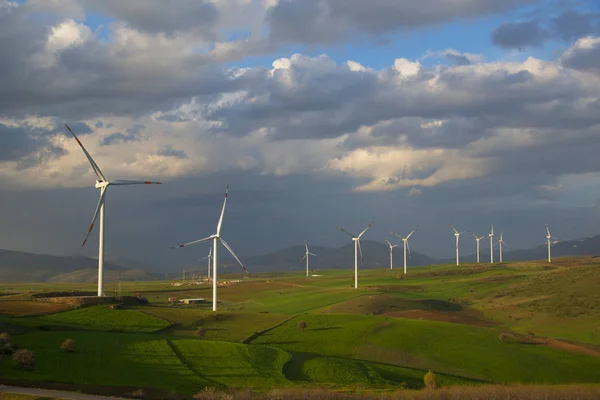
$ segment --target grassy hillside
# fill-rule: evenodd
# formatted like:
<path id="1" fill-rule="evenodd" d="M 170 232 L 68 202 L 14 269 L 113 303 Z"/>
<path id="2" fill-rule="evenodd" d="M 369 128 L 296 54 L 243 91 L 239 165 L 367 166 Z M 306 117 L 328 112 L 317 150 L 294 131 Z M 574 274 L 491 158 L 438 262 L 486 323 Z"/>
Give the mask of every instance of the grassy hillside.
<path id="1" fill-rule="evenodd" d="M 380 269 L 360 270 L 358 290 L 353 288 L 352 270 L 325 270 L 320 277 L 305 277 L 301 272 L 253 274 L 251 278 L 219 288 L 219 313 L 210 312 L 210 305 L 169 306 L 167 297 L 210 297 L 210 286 L 171 286 L 168 281 L 123 282 L 123 294 L 141 293 L 152 303 L 115 311 L 104 305 L 65 311 L 43 309 L 17 291 L 87 289 L 87 285 L 53 284 L 13 284 L 0 287 L 13 293 L 0 299 L 0 330 L 10 331 L 16 345 L 34 350 L 39 363 L 33 371 L 23 371 L 7 356 L 1 363 L 4 378 L 84 384 L 151 388 L 192 393 L 206 387 L 252 387 L 262 391 L 274 387 L 322 387 L 344 389 L 392 390 L 401 387 L 422 388 L 425 371 L 434 371 L 442 385 L 497 383 L 594 383 L 600 381 L 600 305 L 598 264 L 593 258 L 563 258 L 552 262 L 527 262 L 453 266 L 439 265 L 416 268 L 405 275 L 398 270 Z M 58 345 L 68 336 L 77 343 L 73 354 L 61 352 Z M 299 329 L 298 321 L 306 321 L 307 329 Z M 199 327 L 204 328 L 202 338 L 195 333 Z"/>

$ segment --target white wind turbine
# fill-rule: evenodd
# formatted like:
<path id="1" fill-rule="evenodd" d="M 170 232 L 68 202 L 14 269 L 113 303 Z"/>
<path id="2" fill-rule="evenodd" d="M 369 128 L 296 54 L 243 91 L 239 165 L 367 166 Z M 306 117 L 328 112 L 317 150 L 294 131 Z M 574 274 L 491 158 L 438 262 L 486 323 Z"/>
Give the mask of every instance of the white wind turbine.
<path id="1" fill-rule="evenodd" d="M 490 239 L 490 263 L 494 263 L 493 241 L 494 231 L 494 226 L 492 223 L 491 229 L 491 233 L 489 234 L 488 235 Z"/>
<path id="2" fill-rule="evenodd" d="M 499 262 L 503 262 L 503 246 L 505 243 L 503 240 L 503 236 L 501 231 L 500 238 L 500 239 L 497 244 L 499 244 Z"/>
<path id="3" fill-rule="evenodd" d="M 551 262 L 551 253 L 552 239 L 558 239 L 552 236 L 547 225 L 546 226 L 547 233 L 546 240 L 547 238 L 548 257 L 548 262 Z"/>
<path id="4" fill-rule="evenodd" d="M 472 233 L 472 235 L 475 239 L 476 240 L 477 256 L 477 263 L 480 263 L 480 240 L 484 239 L 485 237 L 486 236 L 478 237 Z"/>
<path id="5" fill-rule="evenodd" d="M 405 237 L 401 236 L 394 232 L 390 232 L 399 238 L 403 241 L 404 252 L 403 256 L 404 264 L 404 274 L 408 273 L 407 272 L 407 248 L 410 256 L 410 247 L 408 244 L 408 240 L 413 234 L 416 230 L 416 228 Z"/>
<path id="6" fill-rule="evenodd" d="M 106 191 L 109 186 L 136 185 L 139 184 L 161 184 L 159 182 L 124 180 L 118 180 L 108 181 L 98 166 L 87 151 L 81 142 L 67 124 L 64 124 L 80 146 L 91 165 L 92 168 L 97 177 L 95 187 L 100 190 L 100 197 L 87 234 L 82 244 L 82 248 L 86 243 L 87 239 L 92 231 L 94 224 L 99 215 L 100 219 L 99 234 L 98 272 L 98 283 L 97 296 L 104 296 L 103 277 L 104 247 L 104 233 L 105 211 L 105 205 Z"/>
<path id="7" fill-rule="evenodd" d="M 456 265 L 459 265 L 459 238 L 461 234 L 465 233 L 464 231 L 462 232 L 458 232 L 452 224 L 449 226 L 451 226 L 454 232 L 455 237 L 456 253 Z"/>
<path id="8" fill-rule="evenodd" d="M 386 237 L 386 243 L 387 243 L 389 247 L 390 257 L 390 269 L 393 269 L 393 248 L 400 246 L 398 245 L 392 245 Z"/>
<path id="9" fill-rule="evenodd" d="M 223 245 L 238 262 L 248 274 L 248 271 L 231 248 L 220 235 L 221 228 L 228 195 L 229 186 L 227 186 L 222 211 L 218 222 L 217 233 L 205 238 L 180 245 L 172 247 L 171 249 L 181 248 L 186 246 L 206 242 L 213 241 L 212 252 L 213 250 L 213 311 L 217 311 L 217 248 L 219 240 Z"/>
<path id="10" fill-rule="evenodd" d="M 310 252 L 309 251 L 306 241 L 304 242 L 306 251 L 304 257 L 299 261 L 301 262 L 306 259 L 306 275 L 308 278 L 309 274 L 309 256 L 315 256 L 317 255 Z"/>
<path id="11" fill-rule="evenodd" d="M 211 278 L 211 268 L 212 250 L 212 245 L 209 250 L 209 251 L 208 255 L 201 259 L 200 261 L 207 259 L 208 261 L 207 276 L 209 281 Z"/>
<path id="12" fill-rule="evenodd" d="M 360 245 L 360 239 L 364 234 L 372 225 L 372 221 L 357 237 L 344 229 L 337 226 L 335 227 L 345 233 L 351 237 L 354 243 L 355 265 L 355 288 L 358 288 L 358 252 L 360 252 L 361 258 L 361 264 L 363 260 L 362 251 Z"/>

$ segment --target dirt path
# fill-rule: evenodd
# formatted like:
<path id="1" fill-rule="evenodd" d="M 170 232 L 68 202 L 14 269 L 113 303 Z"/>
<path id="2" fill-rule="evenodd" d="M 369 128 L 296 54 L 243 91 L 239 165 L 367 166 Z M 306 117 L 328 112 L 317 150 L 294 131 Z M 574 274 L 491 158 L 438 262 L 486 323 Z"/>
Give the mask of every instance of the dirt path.
<path id="1" fill-rule="evenodd" d="M 595 357 L 600 357 L 600 352 L 595 350 L 574 344 L 569 343 L 565 342 L 552 338 L 545 338 L 540 340 L 540 344 L 550 347 L 569 351 L 581 354 L 589 355 Z"/>
<path id="2" fill-rule="evenodd" d="M 30 388 L 0 385 L 0 393 L 12 393 L 59 399 L 82 400 L 114 400 L 123 399 L 125 398 L 114 397 L 100 396 L 81 393 L 64 391 Z"/>

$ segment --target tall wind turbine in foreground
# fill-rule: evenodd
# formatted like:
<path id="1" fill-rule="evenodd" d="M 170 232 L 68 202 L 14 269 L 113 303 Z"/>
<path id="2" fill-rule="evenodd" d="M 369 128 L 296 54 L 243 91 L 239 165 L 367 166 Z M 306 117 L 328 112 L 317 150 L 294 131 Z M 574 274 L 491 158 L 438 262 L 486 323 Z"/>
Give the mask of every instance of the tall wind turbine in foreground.
<path id="1" fill-rule="evenodd" d="M 98 283 L 97 296 L 104 296 L 103 283 L 103 272 L 104 250 L 104 233 L 105 211 L 105 205 L 106 191 L 109 186 L 134 185 L 141 184 L 161 184 L 159 182 L 124 180 L 118 180 L 108 181 L 98 166 L 87 151 L 81 142 L 73 132 L 69 126 L 64 124 L 80 146 L 91 165 L 97 177 L 95 187 L 100 190 L 100 197 L 87 234 L 82 244 L 84 246 L 92 230 L 98 215 L 100 216 L 99 239 L 98 268 Z"/>
<path id="2" fill-rule="evenodd" d="M 404 251 L 404 274 L 408 273 L 407 272 L 407 248 L 410 255 L 410 248 L 408 244 L 408 240 L 416 230 L 416 228 L 405 237 L 402 236 L 397 234 L 398 233 L 390 232 L 399 238 L 403 241 Z"/>
<path id="3" fill-rule="evenodd" d="M 186 246 L 211 241 L 212 239 L 213 243 L 212 249 L 213 253 L 213 311 L 217 311 L 217 248 L 219 240 L 223 245 L 238 262 L 248 274 L 248 271 L 231 248 L 220 235 L 221 228 L 227 199 L 229 186 L 227 186 L 222 211 L 218 222 L 216 235 L 214 234 L 206 238 L 194 241 L 177 246 L 172 247 L 171 249 L 181 248 Z"/>
<path id="4" fill-rule="evenodd" d="M 465 232 L 458 232 L 452 224 L 449 226 L 451 226 L 454 232 L 456 245 L 456 265 L 459 265 L 459 236 Z"/>
<path id="5" fill-rule="evenodd" d="M 393 269 L 393 248 L 400 246 L 398 245 L 393 245 L 389 242 L 387 238 L 386 239 L 386 243 L 388 244 L 390 253 L 390 269 Z"/>
<path id="6" fill-rule="evenodd" d="M 501 231 L 500 238 L 499 242 L 498 240 L 499 248 L 499 262 L 503 262 L 503 246 L 505 243 L 503 240 L 503 236 Z"/>
<path id="7" fill-rule="evenodd" d="M 355 288 L 358 288 L 358 252 L 360 252 L 361 258 L 361 264 L 363 260 L 362 251 L 360 245 L 360 239 L 364 234 L 372 225 L 372 221 L 357 237 L 344 229 L 337 226 L 335 227 L 350 236 L 354 242 L 355 264 Z"/>
<path id="8" fill-rule="evenodd" d="M 306 275 L 308 278 L 309 274 L 309 256 L 315 256 L 317 255 L 310 252 L 309 251 L 306 241 L 304 242 L 306 251 L 304 257 L 299 261 L 301 262 L 306 259 Z"/>
<path id="9" fill-rule="evenodd" d="M 472 233 L 472 235 L 475 239 L 476 240 L 477 258 L 477 263 L 480 263 L 480 240 L 484 238 L 485 238 L 485 236 L 479 237 Z"/>
<path id="10" fill-rule="evenodd" d="M 209 252 L 207 256 L 201 259 L 201 261 L 207 259 L 208 261 L 207 276 L 210 281 L 211 276 L 211 272 L 210 270 L 211 266 L 212 252 L 212 245 L 209 250 Z"/>
<path id="11" fill-rule="evenodd" d="M 490 263 L 494 264 L 494 260 L 493 243 L 494 230 L 494 226 L 492 223 L 491 229 L 491 233 L 489 234 L 488 235 L 490 239 Z"/>

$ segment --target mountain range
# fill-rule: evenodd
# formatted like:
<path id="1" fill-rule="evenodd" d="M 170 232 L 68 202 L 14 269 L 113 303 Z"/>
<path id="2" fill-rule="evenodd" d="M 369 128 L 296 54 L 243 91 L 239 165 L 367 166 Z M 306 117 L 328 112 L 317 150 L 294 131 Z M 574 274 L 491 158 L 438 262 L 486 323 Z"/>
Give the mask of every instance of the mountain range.
<path id="1" fill-rule="evenodd" d="M 34 254 L 8 250 L 0 250 L 0 282 L 97 282 L 97 259 L 80 256 L 58 256 Z M 306 251 L 303 244 L 282 249 L 273 253 L 242 258 L 250 272 L 285 271 L 297 271 L 305 269 L 305 262 L 300 260 Z M 318 256 L 309 258 L 309 267 L 313 273 L 326 269 L 352 268 L 354 264 L 354 244 L 350 243 L 339 248 L 331 248 L 311 245 L 310 251 Z M 126 267 L 113 262 L 105 262 L 105 282 L 115 282 L 119 277 L 123 280 L 143 280 L 180 277 L 180 271 L 162 274 L 150 273 L 137 264 L 126 262 Z M 600 254 L 600 235 L 565 242 L 557 242 L 552 245 L 552 258 L 558 257 Z M 390 268 L 389 247 L 385 244 L 364 239 L 361 243 L 364 258 L 360 268 Z M 547 246 L 539 246 L 535 248 L 516 250 L 505 247 L 502 260 L 507 261 L 546 259 L 547 255 Z M 412 252 L 408 260 L 408 268 L 433 264 L 455 263 L 455 258 L 434 259 L 417 252 Z M 235 273 L 242 270 L 232 259 L 220 258 L 220 263 L 226 273 Z M 205 275 L 207 266 L 202 263 L 186 268 L 188 275 Z M 394 249 L 394 268 L 403 268 L 403 250 L 401 246 Z M 460 256 L 461 263 L 476 262 L 476 254 Z M 482 245 L 481 262 L 489 262 L 489 249 Z M 496 244 L 494 259 L 498 262 L 498 248 Z"/>

